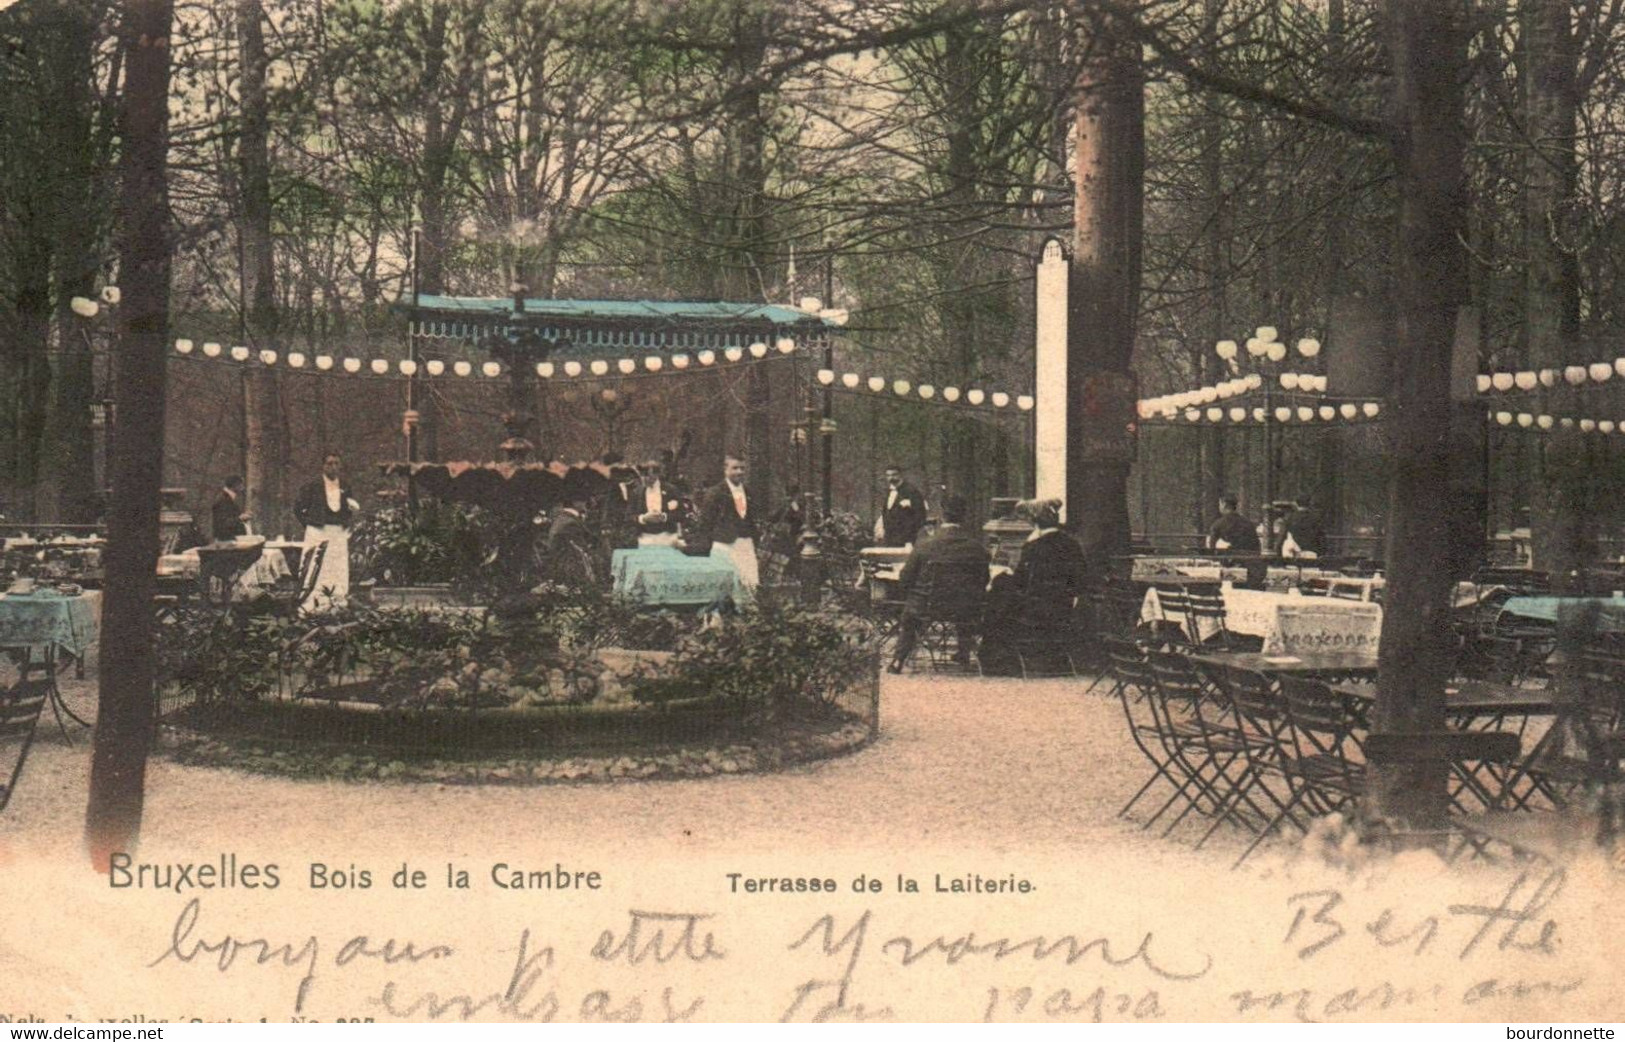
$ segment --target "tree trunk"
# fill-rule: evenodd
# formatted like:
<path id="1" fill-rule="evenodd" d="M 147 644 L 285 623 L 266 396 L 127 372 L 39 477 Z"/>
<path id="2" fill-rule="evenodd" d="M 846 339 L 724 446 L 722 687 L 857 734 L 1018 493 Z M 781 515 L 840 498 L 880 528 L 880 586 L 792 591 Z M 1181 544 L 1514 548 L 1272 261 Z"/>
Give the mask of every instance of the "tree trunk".
<path id="1" fill-rule="evenodd" d="M 1466 54 L 1464 12 L 1451 0 L 1387 0 L 1393 70 L 1393 144 L 1397 169 L 1398 219 L 1396 356 L 1389 424 L 1393 454 L 1386 553 L 1387 585 L 1380 645 L 1380 667 L 1374 729 L 1384 732 L 1429 732 L 1443 728 L 1443 689 L 1453 669 L 1454 647 L 1449 620 L 1452 583 L 1446 550 L 1452 537 L 1451 500 L 1439 492 L 1452 484 L 1450 368 L 1459 308 L 1465 299 L 1465 136 L 1462 83 Z M 1441 825 L 1446 806 L 1445 764 L 1376 763 L 1369 769 L 1371 808 L 1378 817 L 1417 827 Z"/>
<path id="2" fill-rule="evenodd" d="M 51 20 L 53 56 L 44 103 L 47 134 L 55 143 L 43 161 L 54 167 L 50 182 L 59 197 L 54 216 L 54 273 L 59 351 L 51 395 L 39 508 L 44 519 L 81 524 L 95 522 L 100 494 L 94 479 L 94 441 L 90 408 L 94 392 L 94 367 L 91 344 L 69 304 L 74 296 L 94 297 L 103 209 L 96 195 L 98 158 L 94 142 L 91 92 L 94 22 L 91 10 L 83 5 L 68 3 L 57 8 Z"/>
<path id="3" fill-rule="evenodd" d="M 1123 451 L 1123 426 L 1135 417 L 1131 364 L 1140 294 L 1144 191 L 1144 78 L 1139 45 L 1115 21 L 1128 15 L 1102 14 L 1091 56 L 1080 74 L 1076 119 L 1075 237 L 1069 299 L 1068 344 L 1068 413 L 1067 511 L 1087 552 L 1097 556 L 1125 552 L 1130 543 L 1127 490 L 1132 453 Z"/>
<path id="4" fill-rule="evenodd" d="M 275 268 L 270 181 L 268 108 L 265 79 L 268 59 L 264 43 L 261 0 L 238 0 L 238 27 L 240 43 L 240 89 L 242 116 L 239 155 L 243 301 L 249 344 L 253 349 L 278 348 L 279 319 L 275 286 Z M 284 420 L 279 368 L 250 363 L 244 375 L 245 458 L 249 505 L 255 515 L 257 530 L 272 536 L 283 531 L 289 441 Z"/>
<path id="5" fill-rule="evenodd" d="M 122 117 L 123 152 L 117 240 L 122 291 L 116 376 L 121 407 L 112 468 L 113 499 L 109 513 L 99 679 L 99 707 L 92 760 L 86 838 L 94 866 L 105 872 L 112 852 L 135 850 L 142 817 L 146 760 L 153 729 L 155 657 L 152 638 L 152 602 L 159 545 L 159 503 L 162 484 L 171 246 L 166 171 L 172 0 L 128 0 L 123 11 L 121 44 L 127 54 Z"/>
<path id="6" fill-rule="evenodd" d="M 1524 0 L 1519 6 L 1522 65 L 1518 71 L 1529 150 L 1524 161 L 1524 331 L 1527 363 L 1533 368 L 1560 368 L 1573 361 L 1580 325 L 1578 256 L 1560 240 L 1568 212 L 1577 205 L 1578 160 L 1576 155 L 1577 49 L 1568 0 Z M 1535 568 L 1550 571 L 1557 589 L 1578 586 L 1578 570 L 1589 559 L 1590 482 L 1585 479 L 1585 437 L 1579 433 L 1555 431 L 1532 447 L 1531 531 Z M 1562 386 L 1551 397 L 1547 411 L 1572 415 L 1579 396 Z"/>

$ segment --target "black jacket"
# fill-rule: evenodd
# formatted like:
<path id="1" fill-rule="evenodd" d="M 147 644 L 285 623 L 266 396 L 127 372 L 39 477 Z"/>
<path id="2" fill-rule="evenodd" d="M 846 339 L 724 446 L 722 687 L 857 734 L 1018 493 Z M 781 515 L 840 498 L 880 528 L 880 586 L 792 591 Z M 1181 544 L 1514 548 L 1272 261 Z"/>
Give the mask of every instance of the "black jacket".
<path id="1" fill-rule="evenodd" d="M 925 607 L 924 591 L 920 587 L 920 579 L 927 566 L 941 564 L 971 566 L 980 565 L 978 582 L 974 589 L 964 591 L 967 596 L 978 597 L 985 593 L 989 575 L 989 552 L 979 539 L 968 529 L 957 525 L 944 525 L 928 538 L 916 545 L 903 567 L 900 576 L 900 587 L 906 598 L 906 610 L 916 613 Z"/>
<path id="2" fill-rule="evenodd" d="M 681 524 L 687 523 L 689 510 L 687 491 L 678 483 L 669 479 L 662 479 L 661 486 L 662 510 L 668 515 L 664 522 L 642 523 L 638 519 L 647 512 L 645 486 L 640 480 L 627 485 L 627 497 L 621 505 L 626 513 L 626 521 L 638 534 L 656 534 L 677 532 Z"/>
<path id="3" fill-rule="evenodd" d="M 214 502 L 211 509 L 211 535 L 215 542 L 229 541 L 247 533 L 247 527 L 240 517 L 243 511 L 241 502 L 222 491 Z"/>
<path id="4" fill-rule="evenodd" d="M 914 542 L 927 517 L 927 503 L 923 494 L 915 487 L 905 481 L 898 486 L 895 505 L 888 509 L 886 503 L 892 493 L 889 488 L 884 491 L 882 501 L 882 541 L 884 545 L 903 546 Z"/>
<path id="5" fill-rule="evenodd" d="M 756 505 L 747 493 L 745 514 L 742 518 L 736 508 L 732 492 L 726 481 L 706 490 L 699 507 L 703 526 L 713 542 L 731 543 L 742 538 L 756 539 Z"/>
<path id="6" fill-rule="evenodd" d="M 1067 621 L 1077 597 L 1081 594 L 1087 571 L 1087 561 L 1080 544 L 1069 534 L 1057 528 L 1053 529 L 1023 545 L 1016 569 L 1016 580 L 1022 592 L 1022 614 L 1024 618 L 1041 623 Z"/>
<path id="7" fill-rule="evenodd" d="M 335 512 L 328 508 L 324 480 L 318 479 L 303 487 L 296 498 L 294 509 L 295 517 L 302 526 L 317 527 L 328 525 L 341 525 L 347 528 L 353 524 L 354 515 L 349 503 L 354 497 L 348 488 L 341 484 L 340 509 Z"/>

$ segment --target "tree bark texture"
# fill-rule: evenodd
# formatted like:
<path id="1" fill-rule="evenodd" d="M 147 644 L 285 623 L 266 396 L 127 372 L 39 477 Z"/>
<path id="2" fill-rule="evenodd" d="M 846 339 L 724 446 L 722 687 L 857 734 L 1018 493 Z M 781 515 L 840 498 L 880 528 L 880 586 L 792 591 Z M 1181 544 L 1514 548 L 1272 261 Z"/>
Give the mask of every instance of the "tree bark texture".
<path id="1" fill-rule="evenodd" d="M 1443 728 L 1443 686 L 1453 670 L 1455 644 L 1449 621 L 1452 581 L 1446 550 L 1452 537 L 1451 501 L 1439 494 L 1452 480 L 1450 377 L 1458 310 L 1465 300 L 1465 132 L 1462 84 L 1466 55 L 1464 13 L 1453 0 L 1387 0 L 1393 70 L 1392 128 L 1399 197 L 1396 294 L 1396 353 L 1389 424 L 1393 454 L 1386 552 L 1387 585 L 1380 645 L 1378 700 L 1373 727 L 1382 732 L 1427 732 Z M 1377 816 L 1410 826 L 1431 827 L 1441 824 L 1446 807 L 1445 764 L 1374 764 L 1369 772 L 1371 808 Z"/>
<path id="2" fill-rule="evenodd" d="M 93 864 L 105 872 L 112 852 L 134 850 L 142 818 L 146 761 L 153 730 L 155 652 L 152 639 L 152 602 L 159 545 L 160 489 L 162 485 L 171 244 L 166 170 L 172 0 L 129 0 L 122 11 L 121 42 L 127 55 L 123 105 L 122 185 L 117 214 L 117 242 L 122 292 L 116 374 L 121 410 L 112 468 L 113 499 L 109 513 L 99 679 L 99 707 L 92 759 L 86 837 Z"/>

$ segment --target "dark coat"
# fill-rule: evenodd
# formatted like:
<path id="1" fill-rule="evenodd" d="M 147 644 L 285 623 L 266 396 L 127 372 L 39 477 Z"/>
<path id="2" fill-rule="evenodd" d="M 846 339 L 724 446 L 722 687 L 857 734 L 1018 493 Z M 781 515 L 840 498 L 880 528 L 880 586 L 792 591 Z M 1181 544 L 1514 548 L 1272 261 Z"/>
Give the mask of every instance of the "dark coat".
<path id="1" fill-rule="evenodd" d="M 626 499 L 622 502 L 626 522 L 637 534 L 650 534 L 673 533 L 688 521 L 690 511 L 688 494 L 681 484 L 670 479 L 662 479 L 661 486 L 664 512 L 668 515 L 665 521 L 645 524 L 638 520 L 647 510 L 644 484 L 639 480 L 628 485 Z M 676 507 L 669 505 L 675 501 Z"/>
<path id="2" fill-rule="evenodd" d="M 215 542 L 229 541 L 247 533 L 247 526 L 241 518 L 243 506 L 240 500 L 233 498 L 223 490 L 211 506 L 211 535 Z"/>
<path id="3" fill-rule="evenodd" d="M 1321 555 L 1327 554 L 1327 540 L 1324 517 L 1312 507 L 1305 509 L 1299 509 L 1290 516 L 1286 524 L 1286 534 L 1290 535 L 1301 550 Z"/>
<path id="4" fill-rule="evenodd" d="M 925 596 L 919 580 L 927 566 L 939 564 L 980 565 L 980 580 L 974 590 L 963 591 L 967 597 L 979 597 L 985 593 L 988 580 L 990 558 L 988 550 L 972 532 L 959 525 L 943 525 L 931 536 L 917 544 L 902 568 L 900 579 L 900 588 L 906 599 L 905 607 L 908 612 L 917 614 L 925 609 Z"/>
<path id="5" fill-rule="evenodd" d="M 706 490 L 700 502 L 699 509 L 702 526 L 713 542 L 731 543 L 742 538 L 756 539 L 757 506 L 747 492 L 745 516 L 741 517 L 736 508 L 731 489 L 725 481 Z"/>
<path id="6" fill-rule="evenodd" d="M 318 479 L 303 486 L 296 498 L 294 508 L 295 517 L 302 526 L 317 527 L 328 525 L 340 525 L 348 528 L 353 524 L 354 516 L 349 504 L 355 497 L 349 489 L 341 483 L 341 496 L 340 509 L 335 512 L 330 510 L 327 503 L 324 480 Z"/>
<path id="7" fill-rule="evenodd" d="M 882 541 L 884 545 L 901 546 L 914 543 L 927 518 L 927 504 L 924 494 L 906 481 L 899 484 L 895 506 L 887 509 L 885 505 L 890 496 L 891 489 L 884 490 L 882 500 Z"/>
<path id="8" fill-rule="evenodd" d="M 1240 553 L 1257 553 L 1261 550 L 1256 524 L 1237 511 L 1219 516 L 1209 530 L 1209 546 L 1217 549 L 1215 544 L 1221 540 L 1228 544 L 1229 551 Z"/>
<path id="9" fill-rule="evenodd" d="M 1085 554 L 1075 538 L 1057 527 L 1023 545 L 1015 574 L 1021 594 L 1021 618 L 1039 624 L 1066 623 L 1077 598 L 1082 592 L 1088 570 Z"/>

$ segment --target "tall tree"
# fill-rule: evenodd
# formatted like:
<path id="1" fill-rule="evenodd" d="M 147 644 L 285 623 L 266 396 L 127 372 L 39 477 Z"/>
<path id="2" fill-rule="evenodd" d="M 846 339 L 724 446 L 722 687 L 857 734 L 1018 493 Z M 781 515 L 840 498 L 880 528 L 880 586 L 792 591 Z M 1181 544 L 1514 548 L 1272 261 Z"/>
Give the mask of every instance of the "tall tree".
<path id="1" fill-rule="evenodd" d="M 1131 458 L 1122 451 L 1123 425 L 1133 414 L 1131 366 L 1139 311 L 1145 176 L 1145 87 L 1140 44 L 1133 31 L 1132 12 L 1103 8 L 1096 16 L 1078 82 L 1076 125 L 1075 225 L 1068 328 L 1068 394 L 1069 416 L 1066 493 L 1069 515 L 1087 552 L 1097 555 L 1123 552 L 1129 544 L 1127 495 Z"/>
<path id="2" fill-rule="evenodd" d="M 279 313 L 275 281 L 276 266 L 271 187 L 270 129 L 267 90 L 268 57 L 263 30 L 264 13 L 260 0 L 237 0 L 241 125 L 238 142 L 239 224 L 242 306 L 249 343 L 255 349 L 278 349 Z M 262 532 L 279 535 L 284 525 L 289 444 L 281 391 L 280 368 L 251 365 L 243 371 L 244 459 L 249 498 Z"/>
<path id="3" fill-rule="evenodd" d="M 152 733 L 155 663 L 152 604 L 159 544 L 159 509 L 163 470 L 171 246 L 167 168 L 172 0 L 131 0 L 123 6 L 119 35 L 126 56 L 122 122 L 121 190 L 117 214 L 117 241 L 122 289 L 116 374 L 121 409 L 112 467 L 113 500 L 109 511 L 101 647 L 98 718 L 92 758 L 86 837 L 93 864 L 105 871 L 113 852 L 132 850 L 138 840 L 144 803 L 145 766 Z"/>
<path id="4" fill-rule="evenodd" d="M 1392 139 L 1399 193 L 1395 342 L 1404 346 L 1396 354 L 1389 424 L 1393 457 L 1385 562 L 1388 578 L 1381 636 L 1375 729 L 1390 733 L 1431 732 L 1443 728 L 1444 685 L 1453 670 L 1455 649 L 1448 620 L 1454 579 L 1446 549 L 1453 537 L 1451 500 L 1439 493 L 1451 486 L 1456 467 L 1451 457 L 1451 367 L 1459 310 L 1466 299 L 1466 216 L 1464 83 L 1467 49 L 1464 6 L 1456 0 L 1386 0 L 1392 59 Z M 1446 806 L 1445 763 L 1375 763 L 1370 771 L 1372 805 L 1378 814 L 1414 827 L 1440 825 Z"/>

